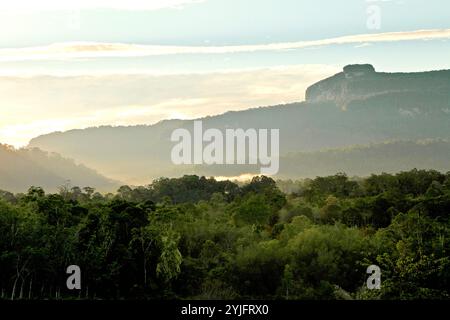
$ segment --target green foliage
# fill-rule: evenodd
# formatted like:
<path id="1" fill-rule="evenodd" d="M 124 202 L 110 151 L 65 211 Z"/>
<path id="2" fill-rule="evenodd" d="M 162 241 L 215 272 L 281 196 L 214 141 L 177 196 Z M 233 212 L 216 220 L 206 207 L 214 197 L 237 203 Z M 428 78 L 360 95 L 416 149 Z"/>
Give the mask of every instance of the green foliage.
<path id="1" fill-rule="evenodd" d="M 355 180 L 342 174 L 298 182 L 292 181 L 280 184 L 294 192 L 286 196 L 272 179 L 260 176 L 241 186 L 229 181 L 222 182 L 195 176 L 187 176 L 177 179 L 161 179 L 146 187 L 121 187 L 116 194 L 101 195 L 92 188 L 61 187 L 58 194 L 48 194 L 41 188 L 32 186 L 26 194 L 0 193 L 0 299 L 51 299 L 70 298 L 93 299 L 156 299 L 160 298 L 229 299 L 449 299 L 450 275 L 450 227 L 450 175 L 432 171 L 414 170 L 393 175 L 383 174 Z M 82 268 L 82 290 L 74 293 L 65 289 L 65 269 L 73 263 Z M 380 266 L 382 273 L 381 290 L 368 290 L 365 285 L 367 267 L 373 264 Z"/>
<path id="2" fill-rule="evenodd" d="M 156 269 L 157 276 L 161 278 L 166 282 L 168 282 L 173 279 L 177 277 L 180 272 L 180 267 L 182 260 L 182 256 L 177 246 L 178 238 L 174 233 L 169 231 L 161 237 L 161 253 Z"/>

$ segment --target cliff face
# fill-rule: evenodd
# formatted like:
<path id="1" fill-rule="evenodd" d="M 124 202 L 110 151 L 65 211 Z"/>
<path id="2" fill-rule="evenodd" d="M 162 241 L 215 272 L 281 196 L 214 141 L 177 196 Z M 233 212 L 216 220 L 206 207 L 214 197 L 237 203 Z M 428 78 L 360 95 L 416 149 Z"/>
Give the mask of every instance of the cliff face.
<path id="1" fill-rule="evenodd" d="M 425 72 L 419 73 L 377 73 L 372 65 L 350 65 L 343 68 L 343 72 L 321 81 L 309 87 L 306 92 L 306 101 L 313 103 L 318 102 L 333 101 L 338 106 L 344 109 L 352 102 L 356 100 L 364 100 L 376 96 L 403 93 L 421 93 L 429 95 L 431 93 L 437 96 L 446 96 L 450 97 L 450 70 Z"/>

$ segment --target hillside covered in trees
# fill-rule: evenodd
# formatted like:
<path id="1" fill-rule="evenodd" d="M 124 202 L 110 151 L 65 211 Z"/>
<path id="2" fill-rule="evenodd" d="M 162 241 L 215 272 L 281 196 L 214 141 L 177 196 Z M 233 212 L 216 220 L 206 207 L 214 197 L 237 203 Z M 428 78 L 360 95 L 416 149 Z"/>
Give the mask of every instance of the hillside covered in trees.
<path id="1" fill-rule="evenodd" d="M 55 153 L 49 153 L 36 148 L 30 149 L 18 149 L 5 145 L 0 144 L 0 189 L 4 189 L 15 192 L 25 192 L 30 185 L 38 185 L 50 191 L 56 191 L 61 186 L 66 184 L 87 186 L 91 186 L 103 191 L 108 191 L 118 186 L 118 182 L 114 181 L 103 176 L 91 169 L 83 165 L 76 164 L 74 160 L 67 159 Z"/>
<path id="2" fill-rule="evenodd" d="M 345 172 L 350 176 L 357 176 L 364 177 L 383 172 L 393 173 L 410 170 L 414 168 L 423 169 L 433 168 L 443 172 L 450 170 L 450 144 L 449 140 L 434 139 L 419 141 L 393 141 L 382 143 L 366 145 L 357 145 L 333 149 L 328 149 L 312 152 L 294 152 L 280 157 L 280 169 L 275 178 L 282 179 L 290 179 L 311 178 L 324 175 L 331 175 L 337 172 Z M 242 173 L 244 167 L 245 172 L 257 175 L 260 169 L 255 165 L 236 166 L 230 165 L 216 165 L 204 166 L 198 165 L 192 170 L 198 175 L 237 176 Z"/>
<path id="3" fill-rule="evenodd" d="M 32 186 L 26 194 L 0 193 L 0 291 L 2 299 L 167 299 L 171 298 L 218 299 L 450 299 L 450 174 L 431 170 L 413 170 L 396 174 L 373 175 L 364 179 L 350 179 L 344 174 L 297 181 L 278 181 L 262 176 L 242 185 L 227 181 L 217 181 L 212 178 L 189 176 L 175 179 L 161 178 L 147 186 L 137 187 L 122 186 L 115 194 L 102 195 L 91 188 L 61 188 L 58 194 L 47 193 L 41 188 Z M 65 289 L 66 267 L 75 264 L 82 269 L 82 289 L 74 292 Z M 367 266 L 377 264 L 382 270 L 381 290 L 368 290 L 365 285 Z"/>

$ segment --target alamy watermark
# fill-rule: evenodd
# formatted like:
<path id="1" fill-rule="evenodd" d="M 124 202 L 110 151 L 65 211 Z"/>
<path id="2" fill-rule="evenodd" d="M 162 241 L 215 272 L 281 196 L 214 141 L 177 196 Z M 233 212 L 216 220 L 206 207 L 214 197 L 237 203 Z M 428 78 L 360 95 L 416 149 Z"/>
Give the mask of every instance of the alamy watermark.
<path id="1" fill-rule="evenodd" d="M 366 284 L 368 289 L 371 290 L 377 289 L 377 290 L 381 289 L 381 270 L 379 266 L 375 265 L 371 265 L 367 268 L 366 273 L 370 274 L 370 275 L 367 280 Z"/>
<path id="2" fill-rule="evenodd" d="M 365 1 L 369 4 L 366 10 L 367 14 L 367 18 L 366 25 L 369 30 L 380 30 L 381 28 L 382 11 L 381 6 L 378 4 L 385 1 L 383 0 L 367 0 Z"/>
<path id="3" fill-rule="evenodd" d="M 208 129 L 203 132 L 203 125 L 202 121 L 194 121 L 193 136 L 189 130 L 183 128 L 179 128 L 173 131 L 171 137 L 171 142 L 179 142 L 172 148 L 171 159 L 174 164 L 179 165 L 186 164 L 190 165 L 194 164 L 199 165 L 203 164 L 210 165 L 231 165 L 235 164 L 242 165 L 247 164 L 260 166 L 260 174 L 267 175 L 274 175 L 278 173 L 279 169 L 279 129 L 226 129 L 224 133 L 221 130 L 213 128 Z"/>
<path id="4" fill-rule="evenodd" d="M 77 265 L 69 265 L 71 266 L 67 267 L 66 273 L 71 275 L 67 278 L 66 285 L 69 290 L 81 290 L 81 270 L 79 266 Z"/>
<path id="5" fill-rule="evenodd" d="M 69 30 L 77 31 L 81 30 L 81 10 L 71 10 L 68 15 L 67 26 Z"/>

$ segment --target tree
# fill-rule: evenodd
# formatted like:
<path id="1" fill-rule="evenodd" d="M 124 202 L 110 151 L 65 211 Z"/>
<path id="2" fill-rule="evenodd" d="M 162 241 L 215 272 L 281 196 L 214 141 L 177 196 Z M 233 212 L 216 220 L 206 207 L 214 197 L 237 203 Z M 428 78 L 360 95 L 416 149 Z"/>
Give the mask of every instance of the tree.
<path id="1" fill-rule="evenodd" d="M 180 267 L 182 262 L 182 256 L 179 250 L 177 245 L 179 238 L 177 234 L 170 230 L 161 237 L 161 253 L 156 269 L 157 274 L 164 282 L 168 282 L 173 279 L 177 277 L 181 271 Z"/>

